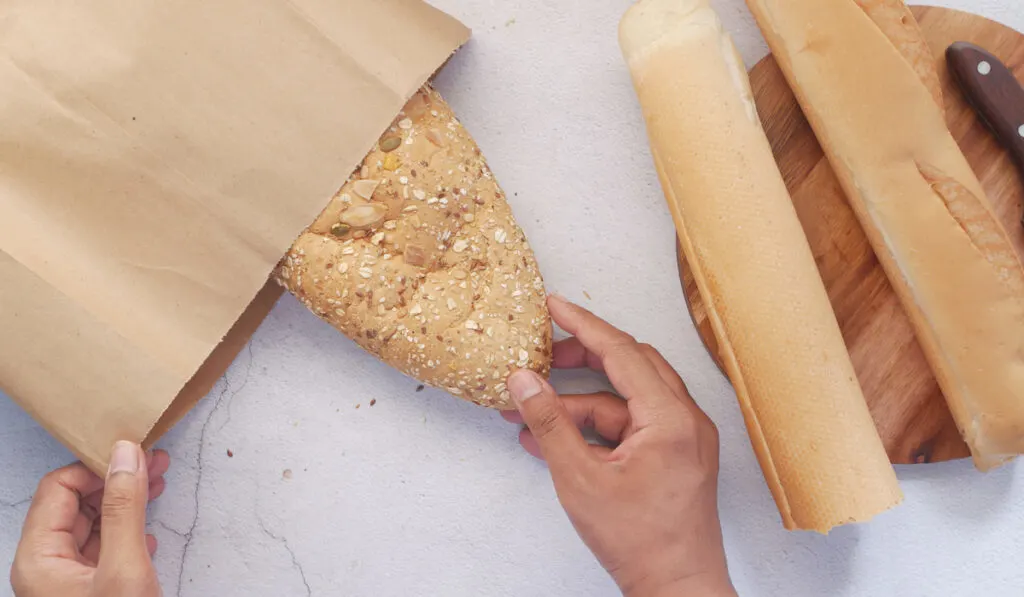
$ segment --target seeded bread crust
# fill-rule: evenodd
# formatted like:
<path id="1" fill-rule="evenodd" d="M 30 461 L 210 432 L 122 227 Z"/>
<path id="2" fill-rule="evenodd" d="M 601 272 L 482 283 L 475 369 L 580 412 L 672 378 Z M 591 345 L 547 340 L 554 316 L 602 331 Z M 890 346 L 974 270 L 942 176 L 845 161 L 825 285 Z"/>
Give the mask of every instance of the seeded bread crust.
<path id="1" fill-rule="evenodd" d="M 276 279 L 310 309 L 369 352 L 416 379 L 483 406 L 501 409 L 514 409 L 504 380 L 517 368 L 530 368 L 546 376 L 550 373 L 552 332 L 543 281 L 533 253 L 478 147 L 438 93 L 428 86 L 418 91 L 312 226 L 299 237 L 276 272 Z"/>

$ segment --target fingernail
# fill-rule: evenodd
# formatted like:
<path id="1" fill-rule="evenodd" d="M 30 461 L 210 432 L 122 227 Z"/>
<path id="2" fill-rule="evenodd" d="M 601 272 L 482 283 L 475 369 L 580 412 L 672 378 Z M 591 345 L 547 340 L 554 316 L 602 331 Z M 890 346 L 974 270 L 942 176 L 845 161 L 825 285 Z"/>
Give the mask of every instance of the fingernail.
<path id="1" fill-rule="evenodd" d="M 138 450 L 136 445 L 127 441 L 118 441 L 115 445 L 112 451 L 108 472 L 108 476 L 120 473 L 124 473 L 135 474 L 139 467 Z"/>
<path id="2" fill-rule="evenodd" d="M 508 388 L 514 400 L 519 403 L 529 399 L 541 393 L 543 388 L 541 380 L 536 373 L 528 370 L 521 370 L 512 374 L 508 381 Z"/>

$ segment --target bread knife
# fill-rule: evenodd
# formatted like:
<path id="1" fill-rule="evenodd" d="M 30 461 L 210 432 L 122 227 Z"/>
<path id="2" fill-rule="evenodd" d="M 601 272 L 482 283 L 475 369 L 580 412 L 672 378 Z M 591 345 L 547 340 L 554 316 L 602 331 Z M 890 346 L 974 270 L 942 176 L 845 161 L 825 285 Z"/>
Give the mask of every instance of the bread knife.
<path id="1" fill-rule="evenodd" d="M 1009 153 L 1024 178 L 1024 87 L 1015 77 L 1009 68 L 991 53 L 976 45 L 966 42 L 955 42 L 947 49 L 946 56 L 949 70 L 968 101 L 999 142 Z"/>

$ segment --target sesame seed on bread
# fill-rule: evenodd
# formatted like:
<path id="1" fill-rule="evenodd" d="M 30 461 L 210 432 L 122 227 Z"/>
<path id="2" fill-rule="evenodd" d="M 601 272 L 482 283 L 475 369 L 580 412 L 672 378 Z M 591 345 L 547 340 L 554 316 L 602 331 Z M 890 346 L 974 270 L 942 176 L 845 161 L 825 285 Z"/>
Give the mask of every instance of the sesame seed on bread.
<path id="1" fill-rule="evenodd" d="M 275 278 L 311 310 L 358 343 L 364 349 L 412 377 L 480 405 L 502 409 L 514 408 L 504 381 L 517 368 L 530 368 L 546 376 L 550 372 L 552 335 L 544 286 L 533 252 L 475 142 L 437 92 L 428 86 L 417 92 L 316 221 L 298 238 L 277 270 Z"/>

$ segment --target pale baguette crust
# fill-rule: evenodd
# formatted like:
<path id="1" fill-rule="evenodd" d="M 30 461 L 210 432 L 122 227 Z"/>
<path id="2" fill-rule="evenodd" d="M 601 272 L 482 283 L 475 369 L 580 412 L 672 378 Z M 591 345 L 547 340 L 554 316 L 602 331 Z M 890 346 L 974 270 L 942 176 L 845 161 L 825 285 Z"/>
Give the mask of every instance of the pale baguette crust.
<path id="1" fill-rule="evenodd" d="M 786 527 L 824 532 L 837 525 L 867 519 L 897 504 L 903 497 L 866 405 L 816 265 L 759 120 L 745 70 L 728 35 L 705 0 L 643 0 L 632 7 L 620 23 L 620 40 L 644 113 L 658 173 L 688 261 L 697 282 L 722 353 L 722 361 L 736 391 L 755 451 Z"/>
<path id="2" fill-rule="evenodd" d="M 979 182 L 945 125 L 943 116 L 913 70 L 871 21 L 850 0 L 747 0 L 755 16 L 845 190 L 847 197 L 915 328 L 916 335 L 979 468 L 987 470 L 1024 450 L 1024 272 L 1003 228 L 994 217 Z"/>
<path id="3" fill-rule="evenodd" d="M 544 286 L 534 255 L 505 198 L 474 141 L 437 92 L 427 87 L 416 94 L 317 220 L 293 245 L 277 272 L 277 279 L 310 309 L 373 354 L 414 378 L 477 404 L 500 409 L 514 409 L 504 381 L 513 370 L 527 367 L 547 376 L 551 361 L 551 327 Z"/>
<path id="4" fill-rule="evenodd" d="M 866 13 L 906 60 L 922 82 L 928 89 L 937 105 L 943 107 L 944 103 L 942 90 L 935 59 L 914 16 L 903 0 L 854 0 Z"/>

